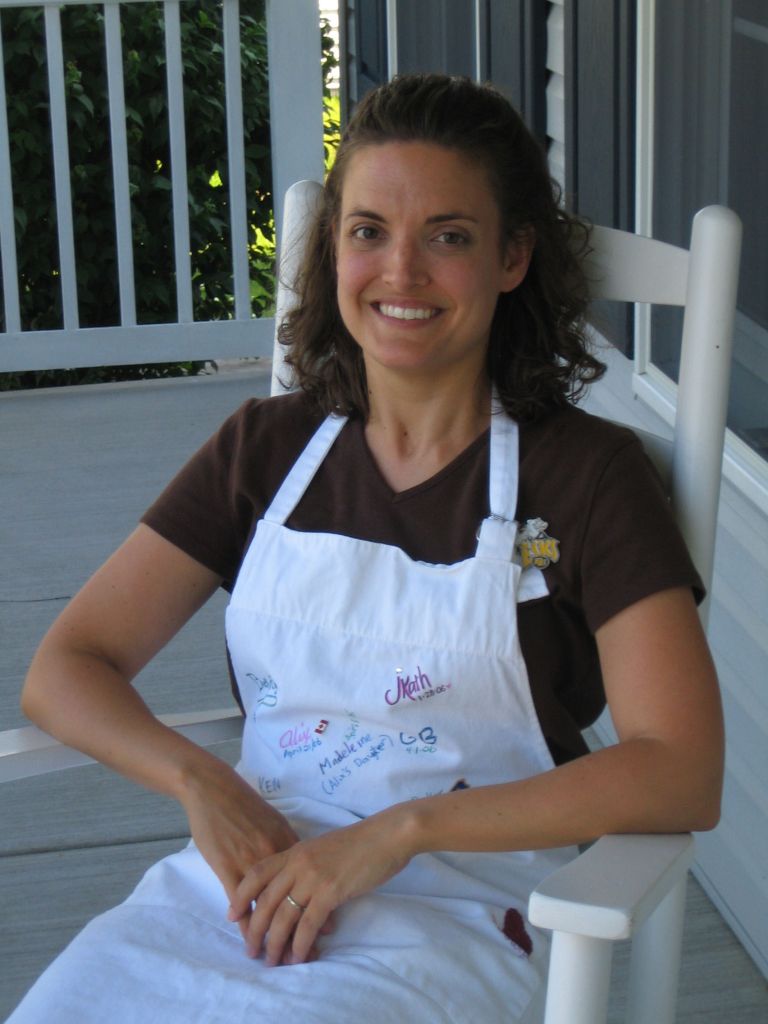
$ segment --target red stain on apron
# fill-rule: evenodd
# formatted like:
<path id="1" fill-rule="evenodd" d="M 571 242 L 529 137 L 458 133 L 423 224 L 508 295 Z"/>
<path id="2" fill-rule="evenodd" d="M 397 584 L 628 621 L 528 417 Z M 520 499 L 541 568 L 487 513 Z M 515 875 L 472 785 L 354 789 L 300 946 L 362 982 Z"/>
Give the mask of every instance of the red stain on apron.
<path id="1" fill-rule="evenodd" d="M 501 929 L 504 935 L 524 952 L 526 956 L 531 956 L 533 949 L 532 939 L 526 930 L 522 915 L 516 910 L 511 908 L 506 911 L 503 925 Z"/>

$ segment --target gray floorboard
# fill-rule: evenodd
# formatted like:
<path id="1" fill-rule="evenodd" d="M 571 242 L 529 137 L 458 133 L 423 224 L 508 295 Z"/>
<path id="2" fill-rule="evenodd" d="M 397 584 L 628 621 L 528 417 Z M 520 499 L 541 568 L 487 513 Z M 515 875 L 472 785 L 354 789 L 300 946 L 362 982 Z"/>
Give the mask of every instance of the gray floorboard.
<path id="1" fill-rule="evenodd" d="M 713 906 L 704 891 L 694 878 L 689 877 L 676 1020 L 677 1024 L 768 1024 L 768 987 L 765 980 Z M 625 1019 L 629 948 L 629 943 L 619 943 L 614 953 L 611 993 L 608 1024 L 622 1024 Z"/>
<path id="2" fill-rule="evenodd" d="M 0 949 L 2 956 L 2 980 L 0 984 L 0 1020 L 5 1020 L 35 979 L 91 918 L 115 905 L 127 896 L 150 865 L 160 858 L 183 848 L 187 841 L 183 836 L 170 839 L 50 852 L 0 859 Z"/>

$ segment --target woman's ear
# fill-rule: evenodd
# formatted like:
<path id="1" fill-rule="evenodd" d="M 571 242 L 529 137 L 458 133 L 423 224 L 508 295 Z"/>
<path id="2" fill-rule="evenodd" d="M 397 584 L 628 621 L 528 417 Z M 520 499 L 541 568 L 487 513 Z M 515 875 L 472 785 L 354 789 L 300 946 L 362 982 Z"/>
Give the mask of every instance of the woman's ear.
<path id="1" fill-rule="evenodd" d="M 503 283 L 501 291 L 507 293 L 512 291 L 520 285 L 528 272 L 535 244 L 535 233 L 532 228 L 528 228 L 518 234 L 517 238 L 507 244 L 504 254 Z"/>

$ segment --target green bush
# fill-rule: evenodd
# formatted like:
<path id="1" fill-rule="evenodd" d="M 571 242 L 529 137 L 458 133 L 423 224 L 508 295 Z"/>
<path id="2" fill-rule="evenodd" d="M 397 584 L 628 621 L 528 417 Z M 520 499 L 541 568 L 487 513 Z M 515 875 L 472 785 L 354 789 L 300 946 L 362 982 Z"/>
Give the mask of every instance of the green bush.
<path id="1" fill-rule="evenodd" d="M 22 327 L 27 331 L 62 327 L 46 58 L 42 12 L 38 7 L 3 10 L 2 23 L 19 272 Z M 120 321 L 102 8 L 76 5 L 61 9 L 80 322 L 82 326 L 110 326 Z M 173 322 L 176 318 L 163 15 L 159 2 L 121 5 L 137 321 L 143 324 Z M 194 316 L 196 320 L 229 318 L 233 315 L 221 6 L 214 0 L 198 0 L 181 5 L 181 22 Z M 269 312 L 273 304 L 274 229 L 272 211 L 266 26 L 263 0 L 241 0 L 240 22 L 252 312 L 258 316 Z M 0 375 L 0 388 L 197 372 L 203 363 L 185 363 L 172 366 L 122 367 Z M 324 63 L 327 70 L 333 64 L 328 36 L 324 30 Z"/>

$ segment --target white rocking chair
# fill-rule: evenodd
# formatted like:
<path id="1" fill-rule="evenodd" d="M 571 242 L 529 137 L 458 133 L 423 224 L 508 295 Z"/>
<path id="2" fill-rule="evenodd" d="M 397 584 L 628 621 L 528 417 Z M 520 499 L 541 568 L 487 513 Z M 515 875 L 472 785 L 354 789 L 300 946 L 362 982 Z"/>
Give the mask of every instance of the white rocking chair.
<path id="1" fill-rule="evenodd" d="M 700 211 L 694 221 L 690 251 L 611 229 L 595 228 L 589 260 L 595 298 L 678 305 L 685 308 L 677 419 L 673 444 L 643 436 L 649 451 L 669 483 L 674 508 L 696 564 L 708 589 L 711 584 L 741 234 L 740 220 L 729 209 L 713 206 Z M 634 938 L 627 1020 L 633 1024 L 669 1024 L 673 1023 L 682 933 L 686 877 L 694 852 L 691 835 L 605 836 L 573 862 L 546 879 L 530 897 L 529 914 L 532 924 L 554 931 L 544 1024 L 600 1024 L 606 1020 L 612 941 Z M 0 733 L 0 783 L 87 763 L 91 759 L 60 744 L 33 726 Z M 307 221 L 321 190 L 316 182 L 299 182 L 287 192 L 277 315 L 278 324 L 294 297 L 286 283 L 293 279 Z M 238 736 L 242 727 L 238 709 L 160 716 L 163 721 L 199 743 L 208 744 Z M 283 387 L 285 374 L 280 347 L 275 345 L 272 393 Z"/>

